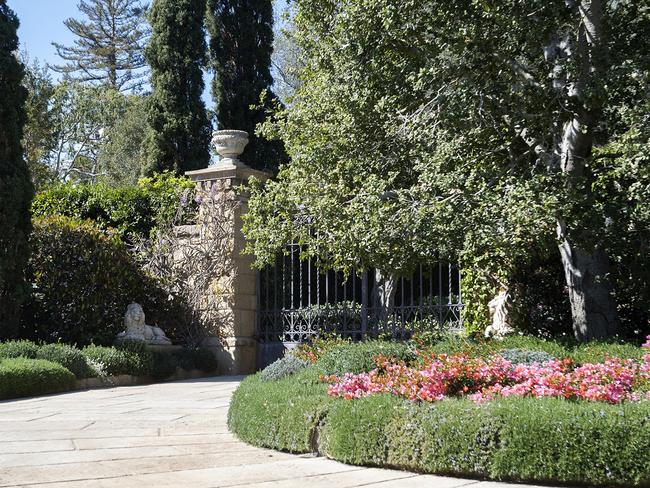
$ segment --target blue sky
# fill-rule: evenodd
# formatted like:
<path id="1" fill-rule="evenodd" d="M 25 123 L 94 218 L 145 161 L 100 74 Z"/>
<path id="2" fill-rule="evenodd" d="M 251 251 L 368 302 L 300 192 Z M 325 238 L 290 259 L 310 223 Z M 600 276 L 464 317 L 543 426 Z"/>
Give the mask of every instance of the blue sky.
<path id="1" fill-rule="evenodd" d="M 19 36 L 21 44 L 21 49 L 26 49 L 29 54 L 30 58 L 37 58 L 42 62 L 53 64 L 59 62 L 55 49 L 51 44 L 54 41 L 66 44 L 72 44 L 73 37 L 62 22 L 67 18 L 78 16 L 77 0 L 8 0 L 8 4 L 18 16 L 20 21 Z"/>
<path id="2" fill-rule="evenodd" d="M 37 59 L 42 63 L 53 65 L 62 62 L 56 54 L 56 50 L 52 45 L 52 41 L 66 45 L 72 45 L 74 37 L 63 24 L 64 20 L 70 17 L 81 18 L 77 6 L 78 0 L 7 0 L 8 5 L 17 15 L 20 21 L 19 36 L 22 50 L 26 50 L 31 60 Z M 206 75 L 206 90 L 204 97 L 207 106 L 211 106 L 212 102 L 209 93 L 210 76 Z M 281 0 L 275 3 L 278 8 L 283 9 L 286 1 Z"/>

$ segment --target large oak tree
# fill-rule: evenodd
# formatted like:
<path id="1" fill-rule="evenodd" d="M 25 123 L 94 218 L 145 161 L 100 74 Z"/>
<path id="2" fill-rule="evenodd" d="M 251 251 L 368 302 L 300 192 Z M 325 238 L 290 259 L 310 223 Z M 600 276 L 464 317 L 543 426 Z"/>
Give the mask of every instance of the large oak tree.
<path id="1" fill-rule="evenodd" d="M 266 130 L 283 138 L 293 162 L 281 169 L 278 179 L 253 192 L 246 231 L 260 263 L 272 260 L 275 252 L 294 237 L 309 245 L 308 249 L 335 267 L 375 266 L 396 274 L 407 273 L 418 260 L 431 259 L 438 252 L 470 268 L 480 268 L 507 289 L 514 269 L 537 254 L 553 257 L 563 268 L 575 336 L 582 341 L 614 334 L 623 310 L 616 305 L 634 295 L 641 329 L 647 323 L 649 290 L 647 200 L 650 195 L 648 163 L 648 95 L 650 91 L 650 5 L 647 0 L 503 0 L 407 0 L 397 3 L 391 0 L 296 0 L 296 38 L 306 61 L 293 104 Z"/>

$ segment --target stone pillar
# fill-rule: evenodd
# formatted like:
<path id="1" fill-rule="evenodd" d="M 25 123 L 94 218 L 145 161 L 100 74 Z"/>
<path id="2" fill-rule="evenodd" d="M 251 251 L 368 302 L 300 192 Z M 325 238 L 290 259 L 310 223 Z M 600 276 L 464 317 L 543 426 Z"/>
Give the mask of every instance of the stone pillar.
<path id="1" fill-rule="evenodd" d="M 229 324 L 224 324 L 221 338 L 208 337 L 204 345 L 214 351 L 218 359 L 220 373 L 236 375 L 254 373 L 257 368 L 257 342 L 255 337 L 257 314 L 257 272 L 252 268 L 253 257 L 243 254 L 245 240 L 242 230 L 242 217 L 247 210 L 248 194 L 244 191 L 239 191 L 238 196 L 240 203 L 232 217 L 232 223 L 234 227 L 233 258 L 234 276 L 232 280 L 228 281 L 229 299 L 220 303 L 219 308 L 228 318 Z M 234 188 L 244 188 L 250 177 L 254 176 L 263 181 L 271 176 L 267 173 L 252 169 L 237 159 L 248 141 L 248 133 L 241 131 L 216 131 L 212 141 L 222 158 L 218 164 L 205 169 L 186 172 L 186 175 L 199 185 L 215 184 L 219 191 L 230 191 Z"/>

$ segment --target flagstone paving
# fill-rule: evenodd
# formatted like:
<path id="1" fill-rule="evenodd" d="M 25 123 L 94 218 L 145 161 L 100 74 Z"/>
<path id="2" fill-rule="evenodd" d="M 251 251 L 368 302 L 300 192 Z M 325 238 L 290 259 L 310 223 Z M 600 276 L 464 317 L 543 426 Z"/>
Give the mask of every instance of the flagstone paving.
<path id="1" fill-rule="evenodd" d="M 471 485 L 475 488 L 506 486 L 498 483 L 420 475 L 408 472 L 351 466 L 309 455 L 299 456 L 252 447 L 239 441 L 227 431 L 226 418 L 231 395 L 241 379 L 237 377 L 218 377 L 151 385 L 91 390 L 19 400 L 0 402 L 0 487 L 84 488 L 179 487 L 204 488 L 229 487 L 346 487 L 369 486 L 380 488 L 419 487 L 451 488 Z"/>

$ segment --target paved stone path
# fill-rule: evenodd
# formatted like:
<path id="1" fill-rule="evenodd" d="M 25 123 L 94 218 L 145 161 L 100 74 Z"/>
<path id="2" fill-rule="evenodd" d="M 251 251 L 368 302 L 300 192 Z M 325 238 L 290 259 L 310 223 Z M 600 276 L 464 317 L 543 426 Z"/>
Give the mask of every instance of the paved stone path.
<path id="1" fill-rule="evenodd" d="M 85 488 L 177 487 L 200 488 L 227 487 L 346 487 L 369 486 L 380 488 L 421 487 L 451 488 L 471 485 L 475 488 L 506 486 L 501 484 L 421 475 L 407 472 L 350 466 L 322 458 L 293 455 L 255 448 L 238 441 L 226 428 L 226 417 L 230 396 L 241 378 L 220 377 L 151 385 L 82 391 L 37 398 L 0 402 L 0 487 Z"/>

